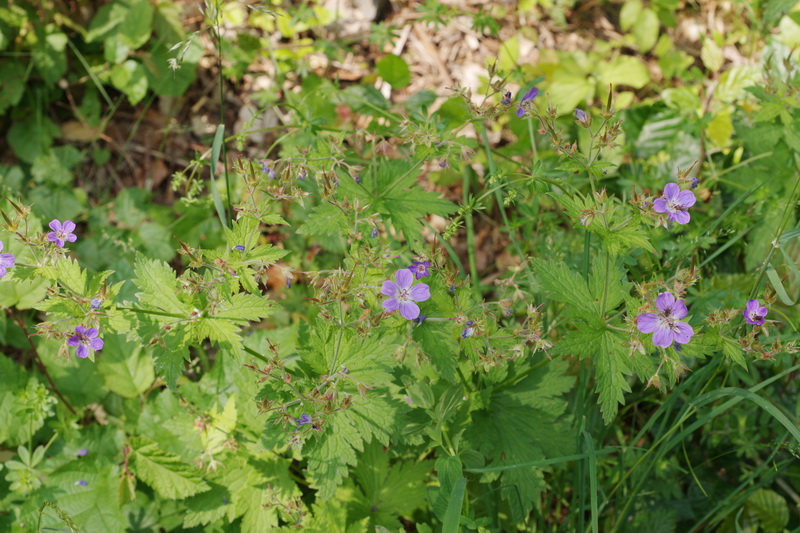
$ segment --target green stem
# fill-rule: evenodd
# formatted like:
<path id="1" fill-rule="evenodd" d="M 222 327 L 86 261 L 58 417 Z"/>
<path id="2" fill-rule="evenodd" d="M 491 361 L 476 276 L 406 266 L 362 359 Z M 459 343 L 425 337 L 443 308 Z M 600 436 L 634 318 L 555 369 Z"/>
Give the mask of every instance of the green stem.
<path id="1" fill-rule="evenodd" d="M 225 125 L 224 88 L 223 69 L 223 65 L 220 28 L 219 24 L 220 16 L 220 6 L 219 0 L 216 0 L 215 17 L 214 21 L 216 32 L 216 41 L 218 57 L 219 79 L 219 86 L 220 124 Z M 224 168 L 226 188 L 227 200 L 225 207 L 228 219 L 232 220 L 231 208 L 232 198 L 230 181 L 227 162 L 227 150 L 226 143 L 222 142 L 222 156 Z"/>
<path id="2" fill-rule="evenodd" d="M 476 296 L 480 299 L 481 294 L 476 257 L 473 219 L 471 210 L 468 210 L 464 215 L 467 237 L 467 248 L 469 265 L 472 289 Z M 469 200 L 471 170 L 469 166 L 465 166 L 462 173 L 462 203 L 466 206 Z"/>
<path id="3" fill-rule="evenodd" d="M 526 258 L 522 251 L 515 233 L 511 228 L 504 204 L 502 194 L 500 190 L 496 190 L 495 195 L 500 213 L 515 251 L 522 262 L 525 262 Z M 480 130 L 486 153 L 490 176 L 496 176 L 496 168 L 485 125 L 480 123 Z M 525 269 L 528 282 L 531 290 L 536 286 L 530 268 L 526 265 Z"/>

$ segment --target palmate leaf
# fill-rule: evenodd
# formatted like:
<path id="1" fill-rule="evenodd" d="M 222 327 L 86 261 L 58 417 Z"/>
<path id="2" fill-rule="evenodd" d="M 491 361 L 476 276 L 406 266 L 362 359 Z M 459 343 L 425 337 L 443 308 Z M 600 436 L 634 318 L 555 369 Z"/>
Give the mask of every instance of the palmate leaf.
<path id="1" fill-rule="evenodd" d="M 532 266 L 542 287 L 551 298 L 569 305 L 579 314 L 587 316 L 597 316 L 599 309 L 599 301 L 590 293 L 588 285 L 581 275 L 571 270 L 565 264 L 547 260 L 535 259 Z"/>
<path id="2" fill-rule="evenodd" d="M 455 211 L 456 207 L 446 199 L 441 198 L 439 194 L 422 190 L 416 183 L 421 161 L 416 162 L 397 159 L 378 159 L 376 165 L 362 176 L 361 184 L 357 184 L 351 179 L 342 179 L 340 188 L 345 195 L 357 197 L 361 201 L 372 206 L 374 210 L 386 216 L 397 230 L 401 231 L 408 241 L 419 241 L 423 225 L 419 220 L 433 214 L 445 216 Z"/>
<path id="3" fill-rule="evenodd" d="M 397 414 L 403 403 L 390 396 L 392 356 L 397 346 L 390 342 L 373 338 L 362 339 L 323 325 L 309 333 L 301 333 L 301 358 L 310 370 L 321 375 L 347 368 L 348 376 L 339 386 L 339 390 L 352 395 L 352 408 L 338 411 L 327 417 L 321 431 L 306 447 L 308 454 L 308 469 L 315 487 L 321 491 L 319 495 L 323 500 L 331 497 L 348 473 L 348 465 L 353 466 L 357 464 L 359 455 L 364 449 L 365 444 L 374 439 L 387 446 L 390 437 L 398 428 Z M 363 396 L 359 392 L 357 383 L 370 387 Z"/>
<path id="4" fill-rule="evenodd" d="M 370 516 L 371 525 L 384 527 L 391 530 L 402 530 L 402 524 L 398 521 L 399 516 L 410 518 L 415 510 L 423 505 L 426 499 L 426 489 L 424 481 L 432 465 L 427 461 L 418 462 L 402 461 L 396 462 L 390 466 L 389 455 L 378 442 L 371 442 L 359 458 L 359 463 L 353 473 L 359 488 L 353 506 L 352 519 L 356 520 Z"/>
<path id="5" fill-rule="evenodd" d="M 152 487 L 161 497 L 169 499 L 181 499 L 208 490 L 209 486 L 200 476 L 197 470 L 187 463 L 181 458 L 161 450 L 155 442 L 143 437 L 135 437 L 128 440 L 133 450 L 130 456 L 130 466 L 138 478 Z"/>
<path id="6" fill-rule="evenodd" d="M 574 447 L 574 437 L 570 432 L 570 418 L 564 415 L 569 403 L 561 396 L 573 387 L 574 378 L 563 375 L 567 365 L 566 361 L 557 359 L 542 366 L 534 369 L 519 381 L 503 388 L 498 387 L 490 396 L 486 407 L 472 413 L 472 420 L 464 434 L 467 444 L 485 455 L 490 466 L 513 465 L 551 457 L 569 454 Z M 541 492 L 545 486 L 541 469 L 529 467 L 504 470 L 501 476 L 502 496 L 511 506 L 514 521 L 520 521 L 538 501 Z M 524 375 L 530 368 L 516 368 L 512 375 Z M 496 476 L 484 477 L 487 482 Z"/>

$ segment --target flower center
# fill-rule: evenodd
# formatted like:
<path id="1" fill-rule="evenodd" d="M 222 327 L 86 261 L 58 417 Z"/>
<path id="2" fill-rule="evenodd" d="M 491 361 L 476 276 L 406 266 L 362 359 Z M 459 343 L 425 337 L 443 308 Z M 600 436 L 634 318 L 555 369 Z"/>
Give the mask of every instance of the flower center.
<path id="1" fill-rule="evenodd" d="M 410 290 L 408 289 L 400 289 L 398 292 L 397 297 L 396 297 L 399 302 L 403 302 L 411 300 L 410 299 Z"/>
<path id="2" fill-rule="evenodd" d="M 62 229 L 57 232 L 56 233 L 57 237 L 62 240 L 66 240 L 68 233 L 66 230 Z"/>
<path id="3" fill-rule="evenodd" d="M 666 208 L 669 212 L 674 213 L 681 211 L 686 211 L 686 208 L 675 199 L 669 200 L 667 202 Z"/>
<path id="4" fill-rule="evenodd" d="M 669 309 L 663 313 L 659 315 L 658 323 L 660 330 L 665 328 L 671 331 L 678 331 L 675 321 L 670 318 L 671 309 L 670 311 Z"/>

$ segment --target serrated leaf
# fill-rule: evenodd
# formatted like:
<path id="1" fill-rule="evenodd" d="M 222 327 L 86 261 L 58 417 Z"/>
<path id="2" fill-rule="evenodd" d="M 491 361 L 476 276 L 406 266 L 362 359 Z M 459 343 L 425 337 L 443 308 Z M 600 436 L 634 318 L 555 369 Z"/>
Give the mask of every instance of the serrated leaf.
<path id="1" fill-rule="evenodd" d="M 509 387 L 495 389 L 488 400 L 488 407 L 472 412 L 472 419 L 463 436 L 467 443 L 484 454 L 492 466 L 508 466 L 543 459 L 550 454 L 567 455 L 574 447 L 574 439 L 570 430 L 570 418 L 565 415 L 568 404 L 563 394 L 570 390 L 574 383 L 574 378 L 564 375 L 567 365 L 566 361 L 556 359 L 539 367 L 513 368 L 513 374 L 526 376 Z M 503 471 L 500 481 L 502 497 L 510 504 L 514 521 L 521 520 L 538 501 L 540 493 L 545 487 L 542 469 L 533 467 L 514 468 Z"/>
<path id="2" fill-rule="evenodd" d="M 175 272 L 166 263 L 156 260 L 151 260 L 140 256 L 135 259 L 134 270 L 135 277 L 134 282 L 142 292 L 136 294 L 140 303 L 166 312 L 183 315 L 188 315 L 190 311 L 189 306 L 181 301 L 176 294 L 177 286 L 177 278 Z"/>
<path id="3" fill-rule="evenodd" d="M 314 208 L 303 224 L 298 228 L 297 233 L 305 235 L 333 235 L 349 231 L 348 221 L 345 216 L 339 208 L 329 203 L 322 203 Z"/>
<path id="4" fill-rule="evenodd" d="M 607 330 L 601 339 L 600 347 L 593 360 L 597 382 L 596 389 L 598 393 L 600 406 L 605 424 L 609 425 L 615 418 L 618 411 L 618 404 L 625 404 L 624 393 L 631 391 L 626 377 L 632 373 L 628 359 L 629 355 L 623 344 L 624 338 Z"/>
<path id="5" fill-rule="evenodd" d="M 266 297 L 252 294 L 238 293 L 230 297 L 227 301 L 223 301 L 219 306 L 217 312 L 216 317 L 235 320 L 248 321 L 258 321 L 272 314 L 274 307 L 273 303 Z"/>
<path id="6" fill-rule="evenodd" d="M 544 290 L 551 298 L 569 305 L 579 312 L 589 315 L 596 315 L 599 310 L 599 304 L 590 292 L 586 282 L 580 274 L 571 270 L 565 264 L 543 259 L 535 259 L 532 265 L 539 282 Z"/>
<path id="7" fill-rule="evenodd" d="M 162 497 L 168 499 L 181 499 L 210 489 L 209 485 L 203 480 L 196 469 L 189 465 L 181 458 L 161 450 L 155 442 L 143 437 L 134 437 L 128 440 L 133 450 L 130 456 L 130 466 L 138 478 L 150 486 Z"/>

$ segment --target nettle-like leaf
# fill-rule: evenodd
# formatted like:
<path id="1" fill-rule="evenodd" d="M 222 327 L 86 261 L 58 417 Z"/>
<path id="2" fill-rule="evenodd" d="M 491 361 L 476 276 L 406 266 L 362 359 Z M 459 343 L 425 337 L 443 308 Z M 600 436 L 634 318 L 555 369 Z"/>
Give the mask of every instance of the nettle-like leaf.
<path id="1" fill-rule="evenodd" d="M 346 366 L 349 379 L 342 382 L 338 390 L 352 395 L 352 407 L 337 411 L 327 417 L 321 431 L 305 448 L 308 453 L 308 470 L 322 499 L 329 499 L 348 474 L 348 466 L 355 466 L 365 445 L 374 439 L 386 446 L 390 437 L 398 428 L 398 412 L 403 404 L 390 394 L 392 357 L 397 345 L 374 338 L 362 339 L 326 326 L 322 326 L 304 338 L 305 344 L 300 351 L 304 362 L 318 374 L 329 374 Z M 368 390 L 359 391 L 359 384 L 363 384 Z"/>
<path id="2" fill-rule="evenodd" d="M 358 198 L 362 203 L 371 205 L 372 209 L 386 216 L 397 230 L 401 231 L 408 241 L 419 241 L 423 226 L 420 220 L 432 214 L 446 216 L 455 211 L 456 207 L 438 194 L 422 190 L 417 184 L 417 173 L 423 161 L 414 162 L 397 159 L 379 159 L 362 177 L 360 185 L 350 178 L 340 180 L 340 189 L 345 195 Z"/>
<path id="3" fill-rule="evenodd" d="M 511 507 L 514 521 L 520 521 L 538 501 L 541 492 L 545 487 L 542 469 L 533 467 L 513 467 L 519 464 L 569 454 L 574 447 L 574 438 L 570 430 L 571 419 L 564 415 L 569 403 L 562 396 L 573 387 L 575 378 L 563 375 L 568 364 L 563 360 L 555 360 L 539 367 L 517 367 L 512 374 L 526 376 L 514 383 L 513 378 L 495 389 L 488 398 L 485 407 L 472 413 L 472 420 L 464 433 L 464 439 L 470 448 L 476 449 L 486 456 L 488 466 L 509 466 L 500 476 L 503 497 Z M 490 474 L 483 477 L 484 482 L 496 479 L 496 475 Z"/>
<path id="4" fill-rule="evenodd" d="M 189 465 L 181 458 L 160 449 L 156 443 L 144 437 L 134 437 L 128 440 L 132 450 L 130 457 L 130 467 L 138 478 L 153 488 L 161 497 L 169 499 L 181 499 L 210 489 L 209 485 L 203 480 L 196 469 Z"/>
<path id="5" fill-rule="evenodd" d="M 370 517 L 371 525 L 384 527 L 391 530 L 403 530 L 398 517 L 410 518 L 415 510 L 424 504 L 426 497 L 426 488 L 423 481 L 433 466 L 428 462 L 398 461 L 390 465 L 389 452 L 384 450 L 380 444 L 373 441 L 359 457 L 359 463 L 353 472 L 354 481 L 359 485 L 355 500 L 352 505 L 352 519 L 358 520 L 365 517 Z"/>
<path id="6" fill-rule="evenodd" d="M 176 272 L 163 261 L 149 260 L 141 256 L 136 259 L 134 267 L 135 278 L 134 282 L 141 292 L 137 293 L 137 297 L 140 304 L 154 310 L 159 310 L 164 312 L 188 316 L 192 309 L 188 304 L 182 301 L 177 294 L 178 285 Z"/>
<path id="7" fill-rule="evenodd" d="M 566 265 L 549 260 L 537 259 L 532 262 L 533 268 L 542 287 L 548 295 L 553 299 L 567 304 L 573 312 L 585 316 L 593 317 L 599 315 L 599 302 L 590 292 L 585 279 L 578 273 L 569 269 Z"/>

